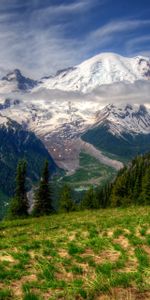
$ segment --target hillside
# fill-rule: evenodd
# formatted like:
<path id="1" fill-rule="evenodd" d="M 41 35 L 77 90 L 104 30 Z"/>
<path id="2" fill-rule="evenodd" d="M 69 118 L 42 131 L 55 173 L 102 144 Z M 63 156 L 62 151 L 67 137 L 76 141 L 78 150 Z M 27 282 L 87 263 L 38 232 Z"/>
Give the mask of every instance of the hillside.
<path id="1" fill-rule="evenodd" d="M 67 214 L 53 215 L 49 217 L 2 222 L 0 226 L 0 299 L 24 300 L 61 299 L 70 300 L 77 299 L 116 300 L 139 299 L 146 300 L 150 299 L 150 278 L 149 274 L 150 260 L 150 207 L 133 207 L 129 209 L 114 209 L 78 212 Z"/>
<path id="2" fill-rule="evenodd" d="M 130 205 L 131 203 L 145 205 L 149 205 L 150 203 L 150 153 L 143 155 L 139 156 L 138 156 L 126 167 L 119 172 L 111 188 L 110 202 L 112 206 Z"/>
<path id="3" fill-rule="evenodd" d="M 25 129 L 18 123 L 0 115 L 0 123 L 2 119 L 2 124 L 0 124 L 0 138 L 1 143 L 0 150 L 0 218 L 3 216 L 6 208 L 6 204 L 9 198 L 14 194 L 15 186 L 16 169 L 18 161 L 21 159 L 26 159 L 28 166 L 28 172 L 27 176 L 28 188 L 29 190 L 33 184 L 39 180 L 41 169 L 46 158 L 49 161 L 51 176 L 59 170 L 55 163 L 51 157 L 43 144 L 40 139 L 35 136 L 35 134 Z"/>

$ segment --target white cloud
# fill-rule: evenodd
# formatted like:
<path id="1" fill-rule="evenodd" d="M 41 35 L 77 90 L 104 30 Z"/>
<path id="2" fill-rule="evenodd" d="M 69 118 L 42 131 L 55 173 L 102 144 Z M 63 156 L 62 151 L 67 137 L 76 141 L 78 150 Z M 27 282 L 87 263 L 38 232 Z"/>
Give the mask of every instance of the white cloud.
<path id="1" fill-rule="evenodd" d="M 112 34 L 126 31 L 130 31 L 138 28 L 141 27 L 145 26 L 150 25 L 150 20 L 125 20 L 121 21 L 119 20 L 115 20 L 117 21 L 113 21 L 107 24 L 102 27 L 99 28 L 92 33 L 92 37 L 99 38 L 103 37 L 104 36 Z"/>
<path id="2" fill-rule="evenodd" d="M 113 84 L 111 85 L 106 85 L 102 86 L 94 91 L 94 95 L 97 102 L 100 98 L 104 105 L 109 103 L 120 104 L 128 103 L 133 104 L 144 104 L 146 105 L 150 103 L 150 82 L 148 81 L 137 81 L 133 84 L 126 84 L 122 82 Z"/>
<path id="3" fill-rule="evenodd" d="M 147 50 L 142 50 L 141 52 L 141 45 L 143 45 L 143 48 L 146 47 L 147 42 L 149 46 L 150 39 L 150 35 L 148 33 L 147 35 L 143 35 L 135 38 L 130 39 L 126 44 L 126 48 L 128 53 L 132 53 L 136 54 L 137 53 L 149 56 L 150 52 L 150 50 L 146 51 Z"/>
<path id="4" fill-rule="evenodd" d="M 0 66 L 11 69 L 16 67 L 22 70 L 26 75 L 35 77 L 36 78 L 56 72 L 56 70 L 77 64 L 91 55 L 94 51 L 103 51 L 104 48 L 108 48 L 115 44 L 118 38 L 122 45 L 125 41 L 124 40 L 123 34 L 130 33 L 139 28 L 145 27 L 150 25 L 150 20 L 118 20 L 110 22 L 100 27 L 85 34 L 80 38 L 74 34 L 70 37 L 67 30 L 71 30 L 71 23 L 77 22 L 79 14 L 85 14 L 85 11 L 90 9 L 98 3 L 104 4 L 107 0 L 101 0 L 101 2 L 97 0 L 78 0 L 68 4 L 52 5 L 46 8 L 38 8 L 37 5 L 38 1 L 27 1 L 26 6 L 32 2 L 32 7 L 33 9 L 29 16 L 18 17 L 17 13 L 12 11 L 8 13 L 6 9 L 2 15 L 1 10 L 12 4 L 12 0 L 0 0 Z M 13 0 L 14 7 L 18 5 L 23 5 L 22 1 Z M 48 21 L 52 24 L 46 26 Z"/>
<path id="5" fill-rule="evenodd" d="M 42 101 L 42 103 L 49 101 L 53 101 L 54 100 L 59 102 L 64 101 L 70 101 L 75 102 L 79 101 L 81 105 L 86 102 L 90 101 L 90 103 L 94 103 L 94 105 L 98 104 L 100 108 L 112 103 L 116 105 L 120 105 L 128 103 L 132 105 L 137 104 L 142 104 L 150 106 L 150 81 L 137 81 L 133 84 L 129 83 L 127 84 L 123 82 L 116 83 L 108 85 L 104 85 L 87 94 L 85 94 L 78 92 L 69 92 L 57 90 L 50 90 L 43 88 L 31 93 L 19 94 L 21 93 L 6 94 L 1 94 L 0 97 L 1 99 L 9 97 L 16 99 L 21 99 L 28 102 L 31 100 L 36 104 Z"/>

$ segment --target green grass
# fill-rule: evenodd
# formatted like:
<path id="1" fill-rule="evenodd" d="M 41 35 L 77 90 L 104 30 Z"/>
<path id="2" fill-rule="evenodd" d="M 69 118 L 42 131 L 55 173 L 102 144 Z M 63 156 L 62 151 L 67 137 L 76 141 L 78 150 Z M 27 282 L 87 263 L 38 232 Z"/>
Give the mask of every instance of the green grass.
<path id="1" fill-rule="evenodd" d="M 3 290 L 3 287 L 0 291 L 0 299 L 3 300 L 7 300 L 11 299 L 12 295 L 11 291 L 9 290 L 11 289 L 5 288 Z"/>
<path id="2" fill-rule="evenodd" d="M 108 297 L 105 299 L 150 299 L 150 207 L 130 207 L 132 208 L 76 212 L 68 214 L 61 214 L 38 218 L 12 221 L 5 221 L 0 223 L 0 300 L 6 299 L 19 300 L 50 300 L 63 299 L 67 300 L 78 299 L 98 300 L 101 297 Z"/>
<path id="3" fill-rule="evenodd" d="M 101 163 L 100 162 L 100 161 L 84 152 L 81 152 L 79 157 L 80 161 L 80 166 L 78 170 L 72 175 L 63 177 L 62 181 L 61 182 L 69 184 L 76 188 L 83 188 L 83 189 L 91 185 L 91 184 L 95 184 L 95 186 L 102 185 L 100 186 L 104 185 L 107 182 L 113 179 L 116 174 L 116 173 L 115 169 Z"/>

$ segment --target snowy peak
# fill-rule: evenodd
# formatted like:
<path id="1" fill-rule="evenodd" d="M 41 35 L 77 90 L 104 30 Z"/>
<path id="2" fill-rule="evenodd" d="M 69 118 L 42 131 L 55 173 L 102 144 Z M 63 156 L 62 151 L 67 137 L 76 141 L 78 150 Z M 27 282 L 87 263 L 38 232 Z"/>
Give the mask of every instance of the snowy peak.
<path id="1" fill-rule="evenodd" d="M 2 80 L 13 81 L 13 80 L 17 80 L 18 81 L 22 79 L 23 77 L 19 69 L 15 69 L 15 70 L 8 73 L 7 74 L 7 75 L 2 78 Z"/>
<path id="2" fill-rule="evenodd" d="M 14 71 L 10 72 L 5 76 L 2 79 L 3 83 L 7 84 L 6 85 L 10 83 L 10 84 L 14 84 L 14 87 L 16 87 L 16 90 L 27 91 L 25 90 L 31 89 L 37 85 L 37 83 L 36 81 L 26 77 L 21 74 L 20 70 L 16 69 Z"/>
<path id="3" fill-rule="evenodd" d="M 15 92 L 20 90 L 21 91 L 26 91 L 31 89 L 37 85 L 37 81 L 31 79 L 26 77 L 21 74 L 20 70 L 16 69 L 12 71 L 7 73 L 6 75 L 1 78 L 0 85 L 0 92 L 3 93 Z"/>
<path id="4" fill-rule="evenodd" d="M 97 55 L 72 68 L 60 71 L 57 72 L 56 76 L 43 80 L 42 87 L 50 89 L 58 89 L 66 91 L 77 91 L 85 93 L 90 92 L 101 85 L 110 84 L 123 81 L 127 83 L 133 83 L 138 80 L 150 80 L 150 59 L 142 56 L 137 56 L 133 58 L 129 58 L 121 56 L 116 54 L 110 53 L 103 53 L 98 55 Z"/>
<path id="5" fill-rule="evenodd" d="M 144 105 L 136 106 L 132 106 L 129 104 L 126 105 L 121 107 L 118 107 L 112 104 L 108 105 L 98 113 L 97 113 L 96 117 L 97 119 L 96 126 L 103 125 L 107 125 L 107 126 L 109 130 L 113 135 L 121 135 L 122 133 L 139 134 L 145 134 L 150 133 L 150 112 Z"/>

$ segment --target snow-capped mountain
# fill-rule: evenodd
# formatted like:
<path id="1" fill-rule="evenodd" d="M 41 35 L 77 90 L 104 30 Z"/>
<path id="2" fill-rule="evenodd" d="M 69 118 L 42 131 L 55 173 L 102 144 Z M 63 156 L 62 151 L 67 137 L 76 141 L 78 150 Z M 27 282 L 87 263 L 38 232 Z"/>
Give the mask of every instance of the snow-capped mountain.
<path id="1" fill-rule="evenodd" d="M 16 69 L 12 71 L 7 72 L 0 68 L 0 93 L 8 93 L 20 91 L 29 91 L 36 92 L 43 88 L 50 90 L 59 90 L 69 92 L 80 92 L 85 94 L 91 92 L 95 89 L 103 85 L 108 85 L 120 82 L 129 83 L 133 83 L 140 80 L 144 80 L 148 81 L 150 78 L 150 58 L 138 56 L 131 58 L 124 57 L 117 54 L 111 53 L 102 53 L 91 58 L 76 66 L 62 70 L 58 71 L 55 76 L 51 76 L 43 77 L 41 80 L 37 81 L 26 77 L 21 74 L 20 70 Z"/>
<path id="2" fill-rule="evenodd" d="M 150 80 L 150 59 L 142 56 L 138 56 L 131 58 L 124 57 L 116 54 L 110 53 L 103 53 L 89 59 L 78 65 L 72 68 L 68 68 L 68 69 L 57 72 L 56 76 L 51 77 L 47 79 L 43 79 L 43 81 L 40 87 L 44 87 L 48 89 L 57 89 L 67 91 L 77 91 L 87 93 L 102 85 L 108 84 L 112 84 L 118 82 L 133 83 L 138 80 Z"/>
<path id="3" fill-rule="evenodd" d="M 4 75 L 4 70 L 3 73 L 4 76 L 2 76 L 0 82 L 0 93 L 11 93 L 21 91 L 26 91 L 30 90 L 36 86 L 37 85 L 37 81 L 30 79 L 26 77 L 21 74 L 20 70 L 16 69 L 12 71 L 7 73 Z"/>
<path id="4" fill-rule="evenodd" d="M 121 136 L 122 133 L 128 133 L 133 135 L 136 134 L 150 134 L 150 110 L 147 109 L 144 105 L 134 106 L 130 105 L 130 104 L 118 106 L 111 104 L 109 105 L 108 105 L 99 112 L 96 114 L 97 118 L 97 123 L 93 126 L 98 126 L 103 125 L 107 123 L 109 130 L 112 134 L 112 135 Z"/>
<path id="5" fill-rule="evenodd" d="M 62 138 L 66 138 L 68 139 L 78 135 L 90 126 L 94 124 L 95 120 L 95 114 L 100 108 L 99 102 L 93 105 L 92 101 L 83 102 L 85 103 L 81 107 L 81 102 L 77 101 L 59 100 L 61 99 L 51 100 L 47 101 L 34 99 L 26 100 L 21 99 L 21 100 L 9 98 L 4 99 L 6 100 L 0 99 L 0 111 L 1 115 L 5 116 L 13 120 L 17 120 L 18 123 L 21 124 L 30 130 L 34 132 L 39 136 L 46 137 L 48 138 L 50 136 L 54 133 L 62 136 Z M 91 106 L 94 108 L 91 111 Z"/>
<path id="6" fill-rule="evenodd" d="M 92 144 L 97 148 L 109 153 L 114 154 L 126 160 L 130 159 L 139 154 L 144 153 L 150 151 L 150 111 L 143 105 L 135 106 L 127 105 L 119 107 L 113 105 L 109 105 L 97 113 L 97 121 L 94 126 L 85 131 L 85 132 L 82 136 L 83 140 Z"/>
<path id="7" fill-rule="evenodd" d="M 138 153 L 148 150 L 150 137 L 150 112 L 148 108 L 141 105 L 130 105 L 130 98 L 128 99 L 129 105 L 120 105 L 114 104 L 104 105 L 103 92 L 108 90 L 108 97 L 106 103 L 115 103 L 115 97 L 109 94 L 108 85 L 116 89 L 118 86 L 117 82 L 123 82 L 125 87 L 122 91 L 126 94 L 127 86 L 130 90 L 134 85 L 134 89 L 138 87 L 138 92 L 134 94 L 139 96 L 139 90 L 144 84 L 144 91 L 142 95 L 146 95 L 148 104 L 148 90 L 150 75 L 150 59 L 140 56 L 132 58 L 126 58 L 116 54 L 110 53 L 105 53 L 96 56 L 75 67 L 57 72 L 56 76 L 48 76 L 37 81 L 24 77 L 19 70 L 8 72 L 4 75 L 3 69 L 0 75 L 0 125 L 5 124 L 8 118 L 19 123 L 23 128 L 35 133 L 45 144 L 49 152 L 56 161 L 66 159 L 66 156 L 73 161 L 75 156 L 80 151 L 82 144 L 81 138 L 98 148 L 110 152 L 114 149 L 118 142 L 118 139 L 126 141 L 125 149 L 131 150 L 130 146 L 136 147 Z M 141 135 L 146 141 L 146 145 L 143 150 L 141 143 Z M 135 141 L 138 135 L 138 141 L 140 135 L 140 142 L 137 147 Z M 142 103 L 146 102 L 143 97 L 140 102 L 135 100 L 135 103 Z M 138 84 L 133 84 L 138 80 Z M 96 89 L 96 93 L 91 93 Z"/>

